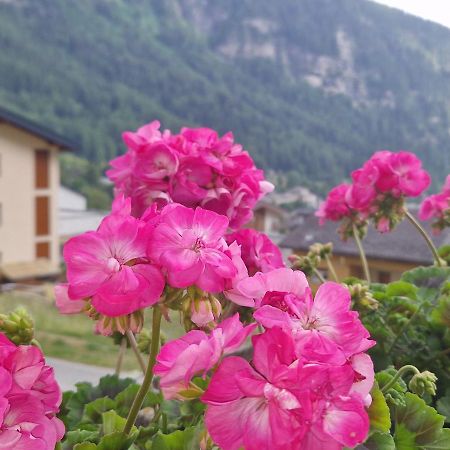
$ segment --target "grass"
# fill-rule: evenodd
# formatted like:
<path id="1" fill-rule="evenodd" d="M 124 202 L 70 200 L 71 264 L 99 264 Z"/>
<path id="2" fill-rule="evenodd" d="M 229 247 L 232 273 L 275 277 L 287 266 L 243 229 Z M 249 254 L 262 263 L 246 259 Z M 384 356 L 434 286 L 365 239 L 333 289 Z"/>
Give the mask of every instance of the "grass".
<path id="1" fill-rule="evenodd" d="M 8 313 L 20 305 L 26 308 L 35 321 L 35 336 L 41 345 L 46 356 L 59 358 L 82 363 L 107 367 L 115 367 L 119 348 L 111 338 L 94 334 L 94 322 L 84 315 L 61 315 L 55 306 L 50 294 L 52 290 L 48 288 L 49 293 L 46 297 L 32 293 L 17 291 L 0 294 L 0 313 Z M 176 319 L 171 323 L 163 322 L 163 332 L 168 339 L 173 339 L 183 334 L 183 330 Z M 123 370 L 139 370 L 139 366 L 131 349 L 127 349 L 123 363 Z M 147 316 L 144 326 L 148 327 L 152 323 Z"/>

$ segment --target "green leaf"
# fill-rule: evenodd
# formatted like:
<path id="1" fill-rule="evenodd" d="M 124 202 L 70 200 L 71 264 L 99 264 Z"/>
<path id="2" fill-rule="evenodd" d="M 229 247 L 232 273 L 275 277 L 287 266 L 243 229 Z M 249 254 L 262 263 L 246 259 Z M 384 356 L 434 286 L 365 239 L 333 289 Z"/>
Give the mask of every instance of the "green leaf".
<path id="1" fill-rule="evenodd" d="M 131 435 L 126 435 L 121 432 L 115 432 L 104 436 L 101 440 L 97 447 L 98 450 L 129 450 L 133 443 L 136 439 L 138 434 L 137 430 L 133 430 Z"/>
<path id="2" fill-rule="evenodd" d="M 438 413 L 434 408 L 427 406 L 425 402 L 415 394 L 410 393 L 406 393 L 405 397 L 406 403 L 404 406 L 397 406 L 395 416 L 396 427 L 394 437 L 398 450 L 404 450 L 421 449 L 425 450 L 432 449 L 441 448 L 450 450 L 450 439 L 447 447 L 436 447 L 436 445 L 442 445 L 442 429 L 444 422 L 444 417 Z M 444 436 L 449 435 L 445 431 Z"/>
<path id="3" fill-rule="evenodd" d="M 371 392 L 372 402 L 368 410 L 368 413 L 370 421 L 371 430 L 374 430 L 382 432 L 389 432 L 390 428 L 391 428 L 390 411 L 384 396 L 379 388 L 376 382 Z"/>
<path id="4" fill-rule="evenodd" d="M 92 443 L 80 443 L 82 444 L 78 444 L 73 447 L 73 450 L 95 450 L 97 449 L 97 445 Z"/>
<path id="5" fill-rule="evenodd" d="M 393 437 L 388 433 L 374 432 L 370 437 L 365 443 L 360 445 L 355 448 L 355 450 L 396 450 L 396 449 Z"/>
<path id="6" fill-rule="evenodd" d="M 386 287 L 386 294 L 390 297 L 398 296 L 407 297 L 416 300 L 417 298 L 417 294 L 418 288 L 412 284 L 404 281 L 399 281 L 388 284 Z"/>
<path id="7" fill-rule="evenodd" d="M 388 405 L 392 406 L 397 405 L 406 405 L 405 395 L 407 388 L 406 384 L 400 377 L 394 384 L 393 386 L 389 388 L 387 392 L 384 393 L 384 396 Z M 380 389 L 381 389 L 391 381 L 398 371 L 394 367 L 390 367 L 386 369 L 377 373 L 376 373 L 375 377 Z"/>
<path id="8" fill-rule="evenodd" d="M 85 407 L 84 412 L 82 418 L 82 422 L 86 422 L 90 421 L 94 423 L 98 423 L 102 417 L 102 413 L 116 408 L 116 402 L 108 397 L 103 397 L 95 400 L 89 403 Z"/>
<path id="9" fill-rule="evenodd" d="M 434 323 L 445 326 L 450 327 L 450 296 L 442 296 L 439 301 L 437 307 L 432 311 L 431 316 Z"/>
<path id="10" fill-rule="evenodd" d="M 437 410 L 438 412 L 446 417 L 445 421 L 450 424 L 450 390 L 446 390 L 446 395 L 440 398 L 437 402 Z"/>
<path id="11" fill-rule="evenodd" d="M 153 441 L 151 448 L 153 450 L 190 450 L 197 447 L 195 445 L 196 443 L 198 448 L 198 442 L 196 442 L 196 427 L 191 427 L 193 428 L 188 428 L 182 431 L 178 430 L 172 433 L 168 434 L 160 434 L 156 435 Z"/>
<path id="12" fill-rule="evenodd" d="M 74 445 L 78 443 L 91 442 L 98 442 L 99 438 L 99 431 L 79 430 L 74 430 L 72 431 L 68 431 L 65 436 L 64 444 L 70 444 L 70 449 Z M 64 449 L 68 446 L 64 445 Z"/>
<path id="13" fill-rule="evenodd" d="M 126 423 L 126 419 L 120 416 L 114 411 L 109 411 L 102 414 L 103 430 L 103 434 L 106 435 L 116 432 L 122 432 L 124 429 Z"/>
<path id="14" fill-rule="evenodd" d="M 422 300 L 427 300 L 432 301 L 436 299 L 443 284 L 450 279 L 450 267 L 436 267 L 433 266 L 429 267 L 418 267 L 402 274 L 401 280 L 413 284 L 419 288 L 418 293 L 418 297 Z"/>

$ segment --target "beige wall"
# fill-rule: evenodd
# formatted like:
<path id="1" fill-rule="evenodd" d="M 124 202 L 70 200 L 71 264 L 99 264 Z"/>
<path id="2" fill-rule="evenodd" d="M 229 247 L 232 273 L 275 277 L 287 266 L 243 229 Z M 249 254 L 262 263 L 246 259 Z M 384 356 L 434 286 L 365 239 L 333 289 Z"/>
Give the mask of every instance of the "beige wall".
<path id="1" fill-rule="evenodd" d="M 57 219 L 57 204 L 59 180 L 58 148 L 35 136 L 4 123 L 0 123 L 0 201 L 2 212 L 2 221 L 0 225 L 0 249 L 2 260 L 0 264 L 35 261 L 36 242 L 50 242 L 51 254 L 51 260 L 56 266 L 59 262 Z M 50 235 L 35 237 L 35 199 L 36 195 L 48 195 L 50 199 Z M 35 189 L 35 162 L 34 149 L 50 149 L 49 174 L 49 189 Z"/>

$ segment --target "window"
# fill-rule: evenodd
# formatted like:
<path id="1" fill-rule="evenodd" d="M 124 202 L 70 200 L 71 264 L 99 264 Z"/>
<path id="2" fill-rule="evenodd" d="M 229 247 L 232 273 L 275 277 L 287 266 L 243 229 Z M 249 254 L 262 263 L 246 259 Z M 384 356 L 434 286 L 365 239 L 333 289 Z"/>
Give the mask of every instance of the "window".
<path id="1" fill-rule="evenodd" d="M 358 265 L 359 266 L 355 266 L 353 264 L 350 268 L 350 276 L 355 277 L 360 279 L 364 279 L 364 273 L 362 267 Z"/>
<path id="2" fill-rule="evenodd" d="M 35 150 L 35 187 L 39 189 L 44 189 L 49 187 L 49 150 Z"/>
<path id="3" fill-rule="evenodd" d="M 50 244 L 51 243 L 47 242 L 36 243 L 36 258 L 50 258 Z"/>
<path id="4" fill-rule="evenodd" d="M 50 202 L 48 196 L 38 196 L 35 200 L 35 221 L 36 235 L 41 236 L 50 235 L 50 219 L 49 221 L 50 213 Z"/>

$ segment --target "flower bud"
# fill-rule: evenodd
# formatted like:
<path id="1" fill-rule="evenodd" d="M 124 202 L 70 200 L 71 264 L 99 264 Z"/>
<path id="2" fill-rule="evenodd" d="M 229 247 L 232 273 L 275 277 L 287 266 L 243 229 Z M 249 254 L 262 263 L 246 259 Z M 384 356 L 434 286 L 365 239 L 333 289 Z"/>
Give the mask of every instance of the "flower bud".
<path id="1" fill-rule="evenodd" d="M 411 379 L 409 383 L 409 389 L 414 393 L 422 397 L 425 394 L 429 394 L 434 396 L 436 393 L 436 384 L 437 378 L 433 372 L 425 371 L 414 375 Z"/>
<path id="2" fill-rule="evenodd" d="M 19 307 L 9 314 L 0 314 L 0 331 L 3 331 L 9 339 L 17 345 L 30 345 L 34 336 L 34 324 L 32 319 L 25 308 Z"/>
<path id="3" fill-rule="evenodd" d="M 222 311 L 221 303 L 213 296 L 209 295 L 210 296 L 195 299 L 191 303 L 191 321 L 195 323 L 199 327 L 205 327 L 214 322 L 219 318 Z"/>

